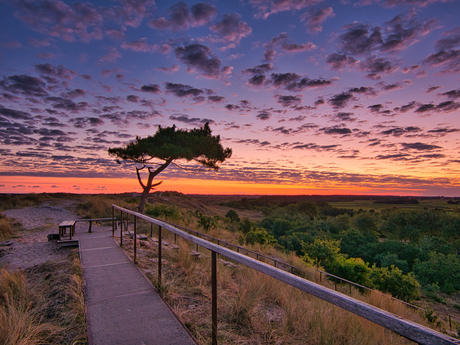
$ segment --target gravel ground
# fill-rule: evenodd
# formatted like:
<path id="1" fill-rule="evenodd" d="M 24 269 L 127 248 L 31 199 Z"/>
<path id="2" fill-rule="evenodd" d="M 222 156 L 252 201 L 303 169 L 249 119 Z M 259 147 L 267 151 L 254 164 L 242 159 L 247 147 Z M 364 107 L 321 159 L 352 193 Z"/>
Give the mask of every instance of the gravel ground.
<path id="1" fill-rule="evenodd" d="M 57 261 L 66 260 L 69 254 L 69 249 L 64 247 L 60 250 L 54 241 L 48 241 L 47 234 L 58 234 L 58 226 L 61 221 L 79 219 L 75 211 L 77 202 L 72 200 L 66 200 L 58 205 L 47 203 L 37 206 L 8 210 L 1 212 L 6 216 L 14 219 L 21 223 L 22 230 L 14 235 L 21 236 L 8 241 L 4 241 L 3 246 L 0 241 L 0 267 L 7 267 L 10 269 L 26 269 L 50 260 L 55 260 Z M 83 223 L 77 223 L 77 233 L 88 226 Z M 4 245 L 11 243 L 11 245 Z"/>

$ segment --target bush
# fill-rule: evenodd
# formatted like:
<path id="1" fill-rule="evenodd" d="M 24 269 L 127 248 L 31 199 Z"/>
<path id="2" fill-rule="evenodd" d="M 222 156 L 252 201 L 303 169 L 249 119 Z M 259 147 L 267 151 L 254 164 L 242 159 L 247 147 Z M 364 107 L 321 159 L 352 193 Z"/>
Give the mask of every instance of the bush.
<path id="1" fill-rule="evenodd" d="M 215 216 L 213 217 L 209 216 L 209 217 L 202 214 L 201 214 L 197 224 L 198 224 L 198 226 L 202 228 L 206 231 L 208 231 L 217 227 L 218 226 L 218 222 L 220 218 L 219 216 Z"/>
<path id="2" fill-rule="evenodd" d="M 420 290 L 419 292 L 420 285 L 412 273 L 407 274 L 403 274 L 401 270 L 396 267 L 392 266 L 389 268 L 385 267 L 379 268 L 374 265 L 371 270 L 370 278 L 377 289 L 383 292 L 389 292 L 395 297 L 404 301 L 408 302 L 412 300 L 416 300 L 420 298 Z"/>
<path id="3" fill-rule="evenodd" d="M 240 231 L 241 231 L 246 234 L 247 233 L 257 228 L 256 224 L 254 222 L 250 221 L 250 219 L 246 217 L 244 217 L 239 226 Z"/>
<path id="4" fill-rule="evenodd" d="M 262 228 L 257 228 L 253 230 L 252 230 L 246 234 L 245 244 L 253 244 L 257 243 L 262 245 L 267 244 L 273 244 L 277 243 L 274 237 L 268 233 L 266 229 Z"/>
<path id="5" fill-rule="evenodd" d="M 175 207 L 174 206 L 170 206 L 170 207 L 165 204 L 156 204 L 155 206 L 149 205 L 151 204 L 146 204 L 145 211 L 146 214 L 155 217 L 162 217 L 167 220 L 178 220 L 182 218 L 182 215 L 180 211 Z"/>
<path id="6" fill-rule="evenodd" d="M 344 255 L 338 257 L 335 261 L 329 262 L 325 267 L 327 272 L 345 279 L 367 287 L 372 287 L 372 282 L 370 279 L 370 275 L 371 269 L 367 266 L 369 265 L 359 258 L 348 258 Z"/>
<path id="7" fill-rule="evenodd" d="M 303 243 L 303 248 L 304 252 L 309 256 L 307 257 L 314 259 L 317 265 L 321 265 L 325 266 L 332 262 L 336 261 L 339 256 L 343 256 L 343 254 L 339 254 L 340 248 L 339 249 L 340 242 L 338 241 L 327 240 L 315 239 L 313 244 Z"/>
<path id="8" fill-rule="evenodd" d="M 418 262 L 413 266 L 413 271 L 422 285 L 428 285 L 438 283 L 442 292 L 451 293 L 460 290 L 460 256 L 452 254 L 446 255 L 440 253 L 430 252 L 428 261 L 422 262 Z"/>
<path id="9" fill-rule="evenodd" d="M 238 214 L 235 210 L 232 209 L 228 211 L 225 217 L 230 219 L 232 223 L 233 222 L 240 222 L 240 218 Z"/>

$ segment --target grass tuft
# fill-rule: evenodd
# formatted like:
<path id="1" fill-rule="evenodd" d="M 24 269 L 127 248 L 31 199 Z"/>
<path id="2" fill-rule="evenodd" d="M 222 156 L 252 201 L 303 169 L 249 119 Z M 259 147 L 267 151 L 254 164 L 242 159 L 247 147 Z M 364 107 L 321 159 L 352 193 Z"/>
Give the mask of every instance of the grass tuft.
<path id="1" fill-rule="evenodd" d="M 78 258 L 74 253 L 69 263 L 48 262 L 34 267 L 24 272 L 4 269 L 0 270 L 0 344 L 11 345 L 54 344 L 86 344 L 86 325 L 82 275 Z"/>
<path id="2" fill-rule="evenodd" d="M 2 214 L 0 212 L 0 240 L 5 240 L 11 238 L 13 234 L 13 229 L 11 225 L 11 221 L 6 217 Z"/>

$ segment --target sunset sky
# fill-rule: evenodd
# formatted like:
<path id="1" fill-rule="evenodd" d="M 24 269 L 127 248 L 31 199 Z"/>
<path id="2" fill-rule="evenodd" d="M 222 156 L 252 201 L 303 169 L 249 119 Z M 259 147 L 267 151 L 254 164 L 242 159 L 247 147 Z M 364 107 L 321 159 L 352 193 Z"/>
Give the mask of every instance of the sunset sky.
<path id="1" fill-rule="evenodd" d="M 233 156 L 217 171 L 192 172 L 171 166 L 157 177 L 164 183 L 157 190 L 176 190 L 186 193 L 229 194 L 372 194 L 460 196 L 460 1 L 436 0 L 248 0 L 196 2 L 192 1 L 114 0 L 83 2 L 52 0 L 1 0 L 0 5 L 0 193 L 51 192 L 95 193 L 140 191 L 133 166 L 119 165 L 107 153 L 107 148 L 122 146 L 139 136 L 153 135 L 160 125 L 191 129 L 209 123 L 214 135 L 220 135 L 224 146 L 233 148 Z"/>

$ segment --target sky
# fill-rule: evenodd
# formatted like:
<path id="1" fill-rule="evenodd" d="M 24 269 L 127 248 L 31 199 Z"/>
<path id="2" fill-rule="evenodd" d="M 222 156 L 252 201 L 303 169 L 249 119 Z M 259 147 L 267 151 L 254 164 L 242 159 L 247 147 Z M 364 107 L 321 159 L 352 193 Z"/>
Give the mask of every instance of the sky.
<path id="1" fill-rule="evenodd" d="M 137 137 L 153 135 L 160 125 L 189 129 L 200 127 L 209 122 L 213 135 L 219 135 L 223 146 L 233 149 L 233 155 L 221 165 L 219 171 L 192 171 L 170 166 L 157 177 L 162 183 L 157 189 L 202 194 L 376 194 L 442 196 L 460 196 L 460 0 L 246 0 L 197 2 L 193 1 L 114 0 L 83 2 L 52 0 L 0 0 L 0 193 L 59 192 L 86 193 L 140 192 L 133 165 L 119 164 L 106 152 L 109 147 L 122 147 Z"/>

